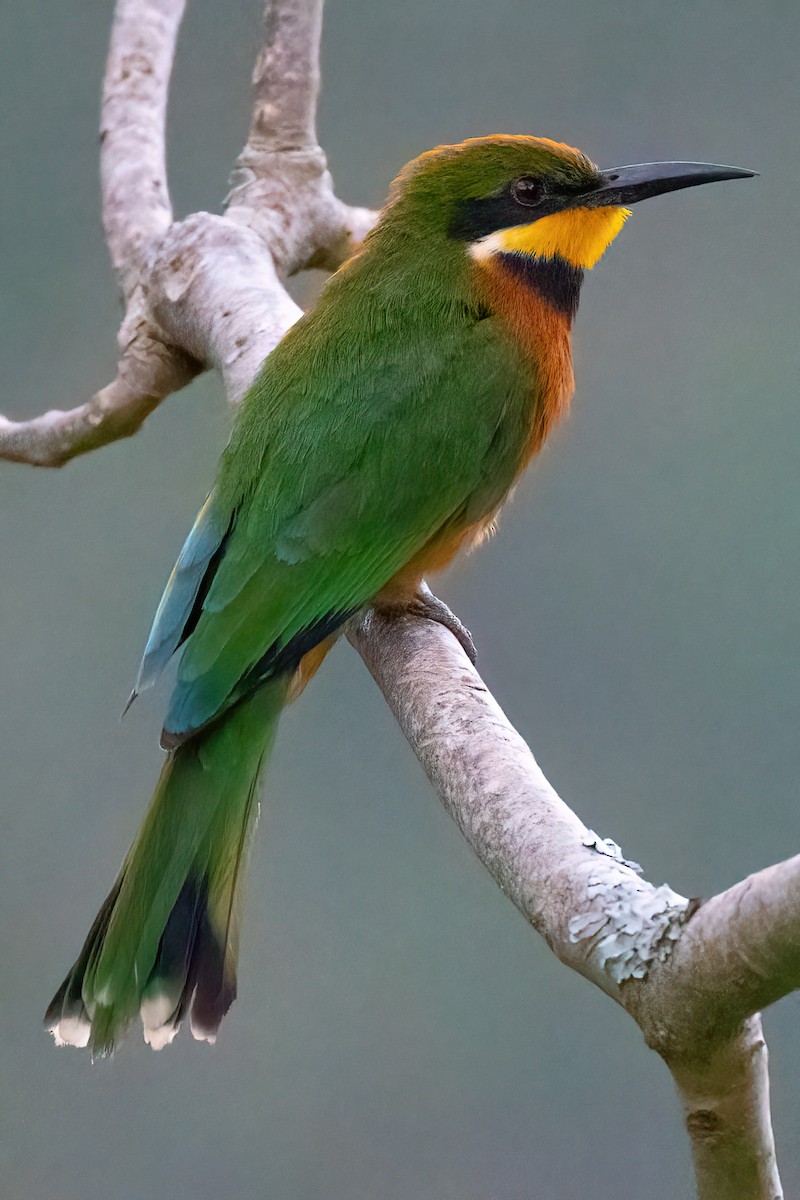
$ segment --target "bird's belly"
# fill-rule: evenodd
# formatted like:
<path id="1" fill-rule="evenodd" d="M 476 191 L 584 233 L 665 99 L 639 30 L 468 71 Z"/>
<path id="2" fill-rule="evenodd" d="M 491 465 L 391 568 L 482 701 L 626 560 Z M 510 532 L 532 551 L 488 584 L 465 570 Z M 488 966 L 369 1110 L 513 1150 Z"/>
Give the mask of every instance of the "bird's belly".
<path id="1" fill-rule="evenodd" d="M 511 287 L 505 277 L 485 270 L 482 293 L 509 344 L 509 352 L 514 365 L 511 384 L 493 448 L 483 466 L 485 482 L 469 500 L 462 520 L 450 522 L 437 532 L 383 588 L 377 598 L 386 604 L 401 604 L 416 594 L 422 579 L 443 569 L 460 553 L 471 551 L 493 531 L 497 516 L 522 472 L 541 448 L 550 431 L 567 412 L 574 386 L 571 356 L 569 321 L 526 289 Z"/>
<path id="2" fill-rule="evenodd" d="M 442 570 L 461 552 L 467 552 L 479 543 L 491 529 L 496 515 L 496 511 L 478 521 L 456 527 L 449 526 L 435 535 L 380 591 L 377 598 L 382 604 L 393 605 L 402 604 L 416 595 L 423 579 Z"/>

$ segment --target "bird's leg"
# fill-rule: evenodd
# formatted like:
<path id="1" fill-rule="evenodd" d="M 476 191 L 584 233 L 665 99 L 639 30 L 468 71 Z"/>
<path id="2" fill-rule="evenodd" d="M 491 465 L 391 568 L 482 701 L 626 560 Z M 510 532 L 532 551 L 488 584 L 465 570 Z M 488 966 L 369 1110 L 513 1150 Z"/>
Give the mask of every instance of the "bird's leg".
<path id="1" fill-rule="evenodd" d="M 440 624 L 449 630 L 460 644 L 472 664 L 476 665 L 477 651 L 470 632 L 460 620 L 443 601 L 433 594 L 427 584 L 423 581 L 414 597 L 405 605 L 405 611 L 411 615 L 424 618 Z"/>

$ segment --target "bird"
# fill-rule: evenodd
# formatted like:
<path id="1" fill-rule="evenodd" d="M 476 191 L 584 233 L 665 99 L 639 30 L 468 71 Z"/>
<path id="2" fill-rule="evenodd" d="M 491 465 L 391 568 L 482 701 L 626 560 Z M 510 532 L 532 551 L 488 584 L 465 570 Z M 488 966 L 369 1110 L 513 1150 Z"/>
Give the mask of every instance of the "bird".
<path id="1" fill-rule="evenodd" d="M 259 778 L 271 750 L 281 712 L 303 690 L 350 619 L 370 606 L 390 612 L 412 609 L 448 626 L 471 654 L 472 642 L 457 618 L 428 591 L 425 580 L 486 538 L 518 478 L 568 409 L 574 386 L 570 337 L 584 277 L 624 227 L 633 203 L 671 191 L 755 175 L 747 169 L 695 162 L 658 162 L 600 170 L 584 153 L 563 143 L 526 135 L 497 135 L 436 147 L 402 168 L 376 224 L 355 254 L 329 279 L 314 307 L 292 326 L 263 364 L 239 409 L 213 485 L 175 564 L 155 616 L 133 695 L 150 687 L 173 656 L 179 660 L 160 742 L 168 753 L 143 823 L 76 961 L 47 1010 L 45 1024 L 57 1041 L 109 1055 L 139 1013 L 146 1043 L 161 1050 L 187 1020 L 194 1038 L 212 1043 L 236 995 L 242 880 L 258 809 Z"/>

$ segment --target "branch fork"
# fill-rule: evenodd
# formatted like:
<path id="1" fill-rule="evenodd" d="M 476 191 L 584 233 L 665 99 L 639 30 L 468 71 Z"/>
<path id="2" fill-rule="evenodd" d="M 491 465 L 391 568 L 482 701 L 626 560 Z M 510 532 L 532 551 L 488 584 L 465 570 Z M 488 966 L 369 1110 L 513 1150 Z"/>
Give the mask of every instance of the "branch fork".
<path id="1" fill-rule="evenodd" d="M 282 285 L 289 276 L 311 265 L 333 270 L 353 252 L 376 218 L 370 210 L 346 205 L 335 195 L 325 156 L 317 142 L 314 124 L 318 87 L 322 2 L 281 2 L 267 12 L 265 43 L 254 71 L 254 108 L 249 137 L 235 165 L 223 214 L 198 213 L 174 222 L 167 183 L 164 132 L 168 87 L 177 35 L 184 9 L 183 0 L 118 0 L 104 82 L 101 124 L 101 167 L 104 229 L 126 309 L 118 338 L 120 352 L 115 379 L 83 405 L 19 422 L 0 416 L 0 459 L 54 468 L 114 440 L 134 434 L 161 401 L 207 369 L 219 369 L 230 401 L 240 400 L 265 357 L 301 313 Z"/>

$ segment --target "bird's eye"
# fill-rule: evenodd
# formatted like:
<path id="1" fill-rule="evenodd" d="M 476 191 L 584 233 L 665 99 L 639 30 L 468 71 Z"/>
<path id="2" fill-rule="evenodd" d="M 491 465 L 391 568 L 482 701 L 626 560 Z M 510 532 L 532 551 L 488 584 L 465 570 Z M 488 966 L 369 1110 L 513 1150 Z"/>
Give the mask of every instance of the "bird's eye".
<path id="1" fill-rule="evenodd" d="M 542 199 L 543 187 L 540 181 L 533 177 L 521 177 L 512 184 L 512 193 L 517 203 L 527 207 L 535 206 Z"/>

